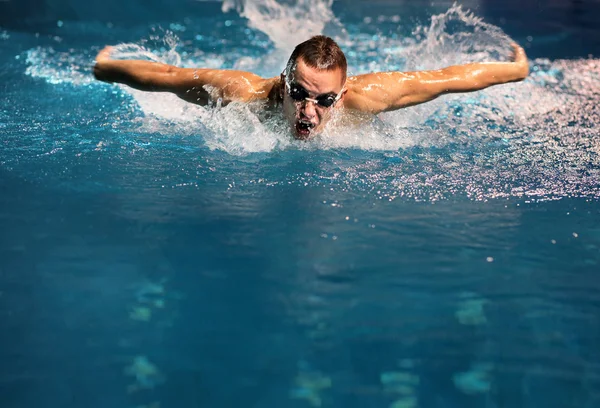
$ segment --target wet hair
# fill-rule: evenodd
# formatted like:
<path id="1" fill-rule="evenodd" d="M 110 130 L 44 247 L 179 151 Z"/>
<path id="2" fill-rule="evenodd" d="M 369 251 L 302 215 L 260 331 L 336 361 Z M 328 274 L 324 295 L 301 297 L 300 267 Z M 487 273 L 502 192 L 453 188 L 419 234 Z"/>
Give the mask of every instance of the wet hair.
<path id="1" fill-rule="evenodd" d="M 344 82 L 347 74 L 347 61 L 345 55 L 338 45 L 332 38 L 322 35 L 316 35 L 296 46 L 287 63 L 285 73 L 288 77 L 295 67 L 298 60 L 301 59 L 308 66 L 315 69 L 329 71 L 338 69 L 342 70 Z"/>

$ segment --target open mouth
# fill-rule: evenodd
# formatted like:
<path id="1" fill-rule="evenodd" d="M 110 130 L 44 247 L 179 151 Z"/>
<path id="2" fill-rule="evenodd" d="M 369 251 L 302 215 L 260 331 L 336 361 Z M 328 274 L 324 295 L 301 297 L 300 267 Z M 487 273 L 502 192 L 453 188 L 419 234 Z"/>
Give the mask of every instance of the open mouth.
<path id="1" fill-rule="evenodd" d="M 297 135 L 299 139 L 305 139 L 309 137 L 315 125 L 310 122 L 311 121 L 298 120 L 295 125 L 296 135 Z"/>

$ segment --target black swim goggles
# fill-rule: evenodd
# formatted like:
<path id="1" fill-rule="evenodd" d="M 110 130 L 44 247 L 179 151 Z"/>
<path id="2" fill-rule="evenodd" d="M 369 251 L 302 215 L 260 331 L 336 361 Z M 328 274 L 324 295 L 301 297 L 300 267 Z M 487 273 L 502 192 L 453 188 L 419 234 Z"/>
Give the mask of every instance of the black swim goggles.
<path id="1" fill-rule="evenodd" d="M 332 94 L 326 94 L 320 95 L 313 99 L 309 97 L 309 93 L 301 86 L 297 84 L 293 83 L 289 84 L 286 81 L 286 86 L 288 89 L 288 93 L 293 100 L 297 102 L 309 101 L 320 107 L 324 108 L 328 108 L 332 106 L 339 101 L 343 93 L 344 89 L 343 87 L 338 95 Z"/>

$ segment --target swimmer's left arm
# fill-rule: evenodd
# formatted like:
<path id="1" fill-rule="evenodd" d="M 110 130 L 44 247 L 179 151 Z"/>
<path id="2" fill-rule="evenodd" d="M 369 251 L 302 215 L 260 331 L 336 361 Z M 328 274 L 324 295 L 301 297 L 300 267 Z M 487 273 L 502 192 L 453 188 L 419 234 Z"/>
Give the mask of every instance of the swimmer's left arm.
<path id="1" fill-rule="evenodd" d="M 445 93 L 453 93 L 477 91 L 494 85 L 520 81 L 527 77 L 529 70 L 527 58 L 523 49 L 518 44 L 513 44 L 513 57 L 511 62 L 500 62 L 474 63 L 448 67 L 440 70 L 416 72 L 396 72 L 368 74 L 349 78 L 348 83 L 348 90 L 344 104 L 347 108 L 376 113 L 394 110 L 430 101 Z"/>

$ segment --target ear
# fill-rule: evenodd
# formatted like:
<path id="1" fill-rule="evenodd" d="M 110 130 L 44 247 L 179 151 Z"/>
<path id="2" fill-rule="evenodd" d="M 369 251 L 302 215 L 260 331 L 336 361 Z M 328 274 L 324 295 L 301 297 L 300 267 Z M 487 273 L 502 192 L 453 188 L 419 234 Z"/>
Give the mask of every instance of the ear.
<path id="1" fill-rule="evenodd" d="M 347 92 L 348 92 L 348 89 L 345 87 L 342 92 L 342 94 L 338 102 L 338 103 L 341 102 L 343 103 L 344 100 Z"/>
<path id="2" fill-rule="evenodd" d="M 285 73 L 282 73 L 280 76 L 280 84 L 279 95 L 281 99 L 282 100 L 283 100 L 285 89 Z"/>

